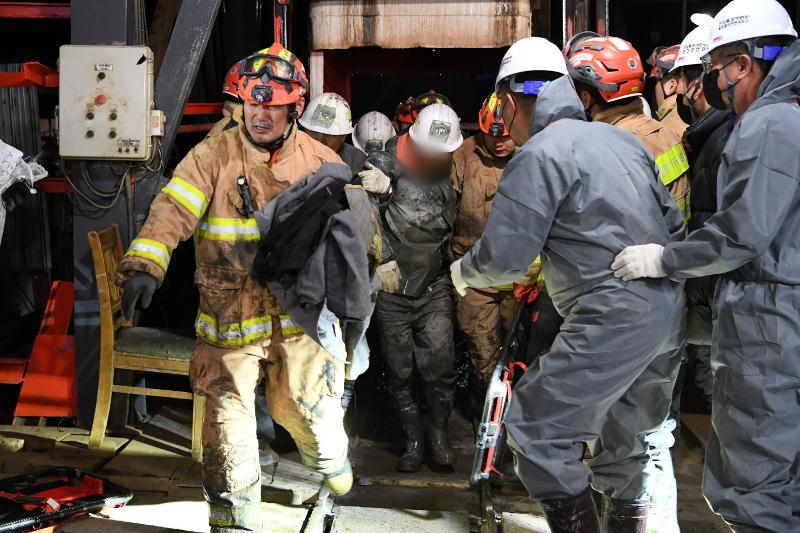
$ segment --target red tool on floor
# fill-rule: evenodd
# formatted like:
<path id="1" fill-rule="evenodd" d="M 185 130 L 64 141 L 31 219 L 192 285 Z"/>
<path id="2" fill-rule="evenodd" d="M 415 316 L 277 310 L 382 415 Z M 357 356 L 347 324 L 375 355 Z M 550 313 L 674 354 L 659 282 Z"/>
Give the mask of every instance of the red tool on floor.
<path id="1" fill-rule="evenodd" d="M 74 468 L 59 467 L 0 480 L 0 533 L 12 532 L 16 533 L 33 531 L 52 526 L 83 515 L 125 505 L 133 496 L 131 491 L 98 476 L 86 473 Z"/>

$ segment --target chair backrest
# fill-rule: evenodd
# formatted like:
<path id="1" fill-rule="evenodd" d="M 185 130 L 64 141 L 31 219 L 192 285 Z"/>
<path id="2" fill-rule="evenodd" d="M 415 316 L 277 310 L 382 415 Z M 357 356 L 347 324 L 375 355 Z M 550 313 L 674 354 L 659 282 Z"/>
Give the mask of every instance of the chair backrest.
<path id="1" fill-rule="evenodd" d="M 113 224 L 100 231 L 90 231 L 87 237 L 93 260 L 97 286 L 100 314 L 101 336 L 101 352 L 104 344 L 109 342 L 113 349 L 113 335 L 120 327 L 130 326 L 130 322 L 122 315 L 121 304 L 122 290 L 114 283 L 117 267 L 123 257 L 124 251 L 118 226 Z"/>

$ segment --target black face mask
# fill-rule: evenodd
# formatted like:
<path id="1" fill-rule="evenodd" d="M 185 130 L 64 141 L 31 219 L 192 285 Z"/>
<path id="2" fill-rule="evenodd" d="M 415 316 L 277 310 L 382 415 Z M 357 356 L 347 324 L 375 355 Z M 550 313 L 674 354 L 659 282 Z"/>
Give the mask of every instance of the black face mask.
<path id="1" fill-rule="evenodd" d="M 679 95 L 677 101 L 677 112 L 682 121 L 688 125 L 692 124 L 694 120 L 692 109 L 690 105 L 686 103 L 684 99 L 689 97 L 688 95 L 684 96 Z"/>
<path id="2" fill-rule="evenodd" d="M 677 102 L 677 111 L 679 116 L 686 124 L 691 125 L 697 118 L 697 113 L 695 107 L 695 100 L 694 96 L 696 93 L 698 87 L 703 81 L 699 80 L 692 89 L 684 95 L 678 95 Z"/>
<path id="3" fill-rule="evenodd" d="M 708 103 L 713 107 L 720 110 L 725 110 L 729 109 L 722 97 L 722 92 L 718 86 L 718 80 L 720 73 L 737 59 L 733 59 L 721 67 L 704 74 L 702 82 L 705 97 Z M 733 82 L 727 81 L 728 86 L 727 93 L 732 106 L 733 101 L 734 89 L 739 82 Z"/>

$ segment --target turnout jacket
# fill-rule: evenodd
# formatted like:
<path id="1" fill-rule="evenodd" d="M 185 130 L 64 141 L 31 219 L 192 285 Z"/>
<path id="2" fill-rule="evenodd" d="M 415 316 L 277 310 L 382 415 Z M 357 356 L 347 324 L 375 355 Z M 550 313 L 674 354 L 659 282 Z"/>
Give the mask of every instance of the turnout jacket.
<path id="1" fill-rule="evenodd" d="M 500 178 L 509 158 L 502 159 L 494 157 L 485 146 L 482 135 L 479 133 L 469 138 L 454 152 L 451 177 L 454 189 L 458 194 L 458 202 L 451 241 L 453 251 L 456 257 L 461 257 L 472 247 L 482 234 L 490 213 Z"/>
<path id="2" fill-rule="evenodd" d="M 610 124 L 626 130 L 636 136 L 654 157 L 659 171 L 661 180 L 671 196 L 676 202 L 687 220 L 690 216 L 689 205 L 690 195 L 689 174 L 689 163 L 680 138 L 675 136 L 664 124 L 644 114 L 642 100 L 635 97 L 629 104 L 611 107 L 594 115 L 592 120 Z"/>
<path id="3" fill-rule="evenodd" d="M 195 281 L 201 295 L 196 325 L 197 336 L 214 345 L 236 347 L 254 343 L 272 335 L 272 316 L 280 316 L 284 334 L 301 331 L 268 290 L 260 286 L 250 273 L 260 237 L 254 213 L 247 216 L 243 213 L 243 201 L 236 179 L 246 176 L 255 210 L 260 209 L 294 183 L 317 170 L 325 162 L 341 163 L 341 159 L 331 150 L 294 127 L 289 137 L 280 148 L 272 153 L 249 142 L 242 124 L 215 137 L 208 137 L 192 149 L 176 168 L 170 181 L 153 200 L 147 220 L 118 267 L 118 283 L 123 283 L 127 276 L 138 271 L 154 275 L 161 284 L 170 260 L 171 253 L 180 241 L 194 237 L 196 262 Z"/>
<path id="4" fill-rule="evenodd" d="M 660 122 L 666 126 L 668 130 L 672 132 L 677 139 L 681 140 L 688 126 L 680 117 L 677 110 L 677 94 L 676 94 L 665 99 L 659 107 L 657 111 L 657 117 Z"/>

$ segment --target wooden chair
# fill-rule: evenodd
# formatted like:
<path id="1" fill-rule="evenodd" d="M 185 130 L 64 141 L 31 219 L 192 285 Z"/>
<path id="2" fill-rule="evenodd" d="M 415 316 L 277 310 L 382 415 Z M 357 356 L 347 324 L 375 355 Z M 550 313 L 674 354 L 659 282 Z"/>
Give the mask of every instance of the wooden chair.
<path id="1" fill-rule="evenodd" d="M 167 330 L 143 327 L 131 327 L 130 321 L 126 320 L 121 309 L 122 290 L 114 284 L 116 270 L 124 252 L 118 226 L 114 224 L 100 231 L 89 231 L 88 239 L 95 270 L 100 312 L 100 331 L 101 335 L 98 391 L 93 423 L 88 445 L 94 448 L 102 446 L 108 421 L 112 394 L 118 393 L 193 400 L 192 431 L 192 455 L 195 460 L 200 460 L 202 454 L 201 431 L 204 409 L 204 397 L 190 392 L 121 385 L 114 384 L 114 374 L 117 369 L 139 372 L 183 375 L 188 377 L 190 357 L 195 343 L 194 339 L 176 334 Z"/>

